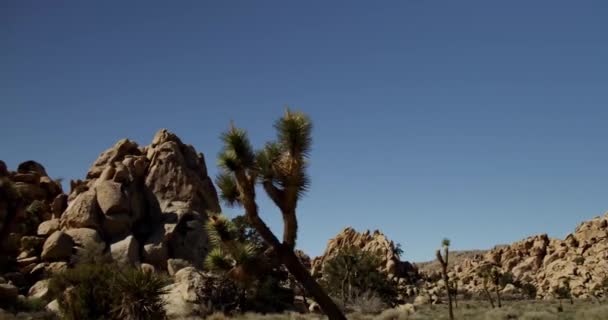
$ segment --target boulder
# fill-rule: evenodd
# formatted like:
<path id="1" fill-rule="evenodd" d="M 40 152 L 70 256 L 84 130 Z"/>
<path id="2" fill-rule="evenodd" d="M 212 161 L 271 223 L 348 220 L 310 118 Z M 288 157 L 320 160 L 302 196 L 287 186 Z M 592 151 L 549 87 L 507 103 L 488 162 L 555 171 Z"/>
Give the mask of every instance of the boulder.
<path id="1" fill-rule="evenodd" d="M 72 253 L 72 248 L 74 244 L 73 240 L 70 235 L 65 233 L 61 231 L 56 231 L 48 237 L 44 243 L 41 258 L 46 261 L 66 259 L 69 258 Z"/>
<path id="2" fill-rule="evenodd" d="M 97 231 L 93 229 L 85 228 L 78 228 L 74 229 L 68 229 L 66 232 L 73 240 L 78 249 L 80 255 L 84 254 L 93 257 L 98 257 L 102 255 L 106 247 L 106 243 L 102 239 Z"/>
<path id="3" fill-rule="evenodd" d="M 174 283 L 166 288 L 167 292 L 163 297 L 167 314 L 171 318 L 182 318 L 200 314 L 206 311 L 204 306 L 199 303 L 200 299 L 199 293 L 201 292 L 204 285 L 204 279 L 203 274 L 193 268 L 183 268 L 175 275 L 175 279 Z"/>
<path id="4" fill-rule="evenodd" d="M 137 240 L 131 235 L 120 241 L 110 245 L 110 250 L 113 260 L 121 264 L 133 266 L 139 264 L 140 259 L 139 256 L 139 244 Z"/>
<path id="5" fill-rule="evenodd" d="M 416 305 L 423 305 L 430 304 L 431 302 L 431 297 L 430 297 L 427 295 L 421 294 L 423 295 L 418 295 L 415 299 L 413 304 Z"/>
<path id="6" fill-rule="evenodd" d="M 57 299 L 54 299 L 46 305 L 45 309 L 59 316 L 61 311 L 59 303 Z"/>
<path id="7" fill-rule="evenodd" d="M 37 235 L 42 236 L 48 236 L 54 232 L 59 230 L 60 229 L 59 224 L 60 226 L 60 222 L 59 219 L 52 219 L 50 220 L 44 221 L 40 224 L 38 225 L 37 234 Z"/>
<path id="8" fill-rule="evenodd" d="M 3 283 L 5 284 L 0 284 L 0 301 L 12 301 L 16 300 L 19 293 L 17 287 L 11 284 Z"/>
<path id="9" fill-rule="evenodd" d="M 46 264 L 45 265 L 44 270 L 44 274 L 46 277 L 50 277 L 56 274 L 63 272 L 68 269 L 68 266 L 67 262 L 59 261 L 61 262 L 53 262 Z"/>
<path id="10" fill-rule="evenodd" d="M 130 210 L 130 205 L 129 200 L 124 190 L 122 184 L 112 181 L 101 181 L 96 184 L 95 188 L 97 197 L 97 201 L 101 210 L 105 215 L 120 214 L 128 214 Z"/>
<path id="11" fill-rule="evenodd" d="M 68 206 L 65 212 L 61 217 L 61 225 L 70 228 L 87 228 L 98 229 L 100 225 L 100 210 L 96 198 L 95 191 L 89 190 L 78 195 Z"/>
<path id="12" fill-rule="evenodd" d="M 411 315 L 415 313 L 416 309 L 415 305 L 410 303 L 406 303 L 398 306 L 397 309 L 403 313 L 408 314 L 406 315 Z"/>
<path id="13" fill-rule="evenodd" d="M 142 257 L 144 262 L 151 264 L 158 268 L 163 269 L 167 266 L 167 260 L 169 257 L 169 252 L 167 243 L 169 238 L 175 227 L 175 224 L 164 224 L 166 225 L 157 227 L 153 234 L 146 240 L 143 246 L 143 255 Z"/>
<path id="14" fill-rule="evenodd" d="M 163 212 L 174 212 L 170 209 L 172 201 L 184 203 L 183 210 L 188 213 L 197 212 L 203 216 L 207 211 L 216 212 L 220 211 L 217 195 L 210 178 L 208 177 L 204 158 L 202 154 L 196 152 L 192 146 L 183 144 L 175 134 L 163 129 L 156 133 L 152 143 L 147 152 L 147 157 L 150 162 L 145 182 L 146 185 L 156 198 Z"/>
<path id="15" fill-rule="evenodd" d="M 168 259 L 167 262 L 167 269 L 170 276 L 174 276 L 178 271 L 184 268 L 193 266 L 187 261 L 182 259 Z"/>
<path id="16" fill-rule="evenodd" d="M 102 224 L 102 229 L 106 237 L 113 240 L 123 238 L 127 235 L 131 233 L 133 222 L 131 216 L 125 213 L 119 213 L 121 214 L 116 214 L 104 216 Z"/>
<path id="17" fill-rule="evenodd" d="M 39 163 L 35 161 L 31 160 L 27 161 L 26 161 L 19 164 L 17 170 L 18 173 L 35 173 L 41 176 L 48 176 L 44 167 Z"/>
<path id="18" fill-rule="evenodd" d="M 122 161 L 127 155 L 139 155 L 140 153 L 138 146 L 135 142 L 131 141 L 128 139 L 123 139 L 119 141 L 111 148 L 102 153 L 94 163 L 89 170 L 87 174 L 88 179 L 98 178 L 102 173 L 108 166 L 112 166 L 113 163 Z"/>
<path id="19" fill-rule="evenodd" d="M 510 283 L 506 285 L 505 286 L 502 290 L 502 293 L 505 294 L 509 295 L 510 294 L 514 294 L 518 292 L 518 289 L 512 284 Z"/>
<path id="20" fill-rule="evenodd" d="M 43 299 L 45 300 L 49 298 L 49 281 L 50 280 L 46 279 L 45 280 L 41 280 L 37 282 L 29 289 L 28 293 L 28 297 L 30 298 Z"/>
<path id="21" fill-rule="evenodd" d="M 53 200 L 51 204 L 51 212 L 53 216 L 53 218 L 57 218 L 56 219 L 60 218 L 63 213 L 67 208 L 68 204 L 68 197 L 67 195 L 62 193 L 62 194 L 57 195 Z"/>

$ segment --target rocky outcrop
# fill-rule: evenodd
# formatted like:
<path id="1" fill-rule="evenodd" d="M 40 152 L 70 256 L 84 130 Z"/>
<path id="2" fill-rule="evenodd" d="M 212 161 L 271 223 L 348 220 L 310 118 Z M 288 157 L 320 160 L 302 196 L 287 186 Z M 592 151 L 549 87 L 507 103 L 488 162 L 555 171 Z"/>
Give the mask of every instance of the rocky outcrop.
<path id="1" fill-rule="evenodd" d="M 157 269 L 166 270 L 169 257 L 182 259 L 201 267 L 208 247 L 204 224 L 208 211 L 220 212 L 216 191 L 206 171 L 204 157 L 191 146 L 183 143 L 175 134 L 163 129 L 156 134 L 150 146 L 141 147 L 127 139 L 120 140 L 111 148 L 102 153 L 89 170 L 85 180 L 72 181 L 69 206 L 61 219 L 61 228 L 95 231 L 110 249 L 116 260 L 136 264 L 140 261 L 154 265 Z"/>
<path id="2" fill-rule="evenodd" d="M 203 155 L 166 130 L 160 130 L 154 137 L 151 145 L 142 147 L 127 139 L 121 140 L 100 155 L 90 168 L 84 180 L 71 180 L 69 194 L 63 194 L 60 181 L 51 179 L 42 165 L 31 160 L 20 164 L 16 172 L 9 171 L 4 162 L 0 161 L 0 228 L 11 233 L 2 244 L 2 254 L 8 253 L 8 258 L 15 260 L 16 269 L 1 276 L 10 281 L 5 291 L 12 294 L 13 286 L 22 294 L 27 294 L 30 287 L 41 280 L 86 259 L 108 257 L 119 263 L 160 271 L 167 270 L 167 259 L 183 262 L 179 266 L 202 267 L 209 246 L 204 226 L 208 211 L 219 212 L 220 208 L 216 192 L 207 172 Z M 10 225 L 6 223 L 9 213 L 15 216 Z M 178 264 L 173 263 L 171 272 L 178 272 Z"/>
<path id="3" fill-rule="evenodd" d="M 515 282 L 533 284 L 537 289 L 538 298 L 554 298 L 554 291 L 568 282 L 574 297 L 585 298 L 601 294 L 601 283 L 608 275 L 608 213 L 603 216 L 581 223 L 574 232 L 570 234 L 563 240 L 550 238 L 545 234 L 533 236 L 509 245 L 497 247 L 482 254 L 477 254 L 470 258 L 461 260 L 451 266 L 451 277 L 458 280 L 458 287 L 465 291 L 474 292 L 482 292 L 482 282 L 478 275 L 479 270 L 487 266 L 493 266 L 498 268 L 504 273 L 508 272 L 512 274 Z M 424 272 L 428 278 L 435 278 L 439 270 L 426 267 Z M 508 289 L 513 292 L 513 288 Z"/>
<path id="4" fill-rule="evenodd" d="M 394 242 L 388 239 L 384 234 L 377 230 L 373 232 L 367 231 L 360 233 L 352 228 L 346 228 L 335 237 L 328 242 L 326 249 L 323 255 L 315 258 L 312 262 L 312 268 L 311 273 L 314 275 L 323 273 L 323 269 L 325 262 L 336 256 L 341 249 L 348 247 L 355 247 L 367 252 L 377 255 L 381 259 L 382 270 L 389 275 L 398 278 L 410 278 L 415 277 L 417 272 L 413 266 L 408 262 L 400 260 L 400 255 Z"/>

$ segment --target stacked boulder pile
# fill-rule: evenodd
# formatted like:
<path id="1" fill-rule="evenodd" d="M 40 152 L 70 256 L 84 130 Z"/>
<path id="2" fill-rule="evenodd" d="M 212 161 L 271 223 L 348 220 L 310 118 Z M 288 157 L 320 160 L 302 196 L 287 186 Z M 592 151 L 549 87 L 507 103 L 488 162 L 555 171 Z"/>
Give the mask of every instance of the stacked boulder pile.
<path id="1" fill-rule="evenodd" d="M 163 129 L 158 132 L 149 146 L 140 147 L 134 142 L 127 139 L 121 140 L 100 155 L 90 168 L 84 180 L 70 181 L 71 189 L 69 195 L 62 193 L 61 184 L 49 178 L 42 166 L 32 161 L 22 164 L 16 172 L 8 172 L 2 162 L 0 173 L 8 176 L 25 201 L 25 208 L 11 229 L 10 239 L 3 250 L 16 259 L 17 270 L 1 275 L 0 282 L 0 298 L 5 295 L 27 294 L 31 297 L 44 298 L 48 292 L 47 285 L 49 276 L 83 261 L 91 261 L 102 256 L 109 257 L 116 262 L 148 270 L 167 272 L 173 276 L 181 269 L 191 267 L 201 269 L 209 247 L 207 236 L 204 226 L 208 212 L 219 212 L 220 208 L 215 188 L 207 173 L 204 156 L 189 145 L 184 144 L 175 134 Z M 0 215 L 4 214 L 6 205 L 0 201 Z"/>
<path id="2" fill-rule="evenodd" d="M 515 282 L 533 284 L 537 290 L 537 298 L 555 298 L 556 289 L 568 285 L 573 296 L 579 298 L 599 297 L 602 293 L 602 283 L 608 276 L 608 213 L 604 215 L 582 223 L 576 228 L 575 232 L 568 235 L 563 240 L 550 238 L 545 234 L 533 236 L 506 246 L 500 246 L 471 258 L 461 260 L 451 266 L 450 278 L 457 279 L 459 289 L 473 293 L 479 293 L 483 291 L 482 279 L 477 275 L 480 269 L 490 265 L 498 268 L 504 273 L 511 273 Z M 425 272 L 426 278 L 437 278 L 438 269 Z M 508 285 L 503 290 L 507 293 L 512 293 L 517 290 Z"/>
<path id="3" fill-rule="evenodd" d="M 381 271 L 385 273 L 391 280 L 397 281 L 400 293 L 404 297 L 412 296 L 417 294 L 417 290 L 416 285 L 419 279 L 418 272 L 416 268 L 411 263 L 401 260 L 397 247 L 393 241 L 388 239 L 383 233 L 378 230 L 371 232 L 367 230 L 363 232 L 359 232 L 348 226 L 329 241 L 324 252 L 321 256 L 314 258 L 311 264 L 311 273 L 315 276 L 322 276 L 325 263 L 333 258 L 343 249 L 349 247 L 354 247 L 375 255 L 380 259 Z"/>
<path id="4" fill-rule="evenodd" d="M 108 249 L 113 259 L 126 264 L 137 265 L 144 263 L 162 270 L 169 270 L 170 259 L 179 259 L 200 268 L 208 250 L 207 238 L 204 227 L 208 211 L 220 212 L 217 195 L 211 180 L 207 175 L 204 157 L 191 146 L 183 144 L 177 136 L 163 129 L 155 135 L 151 145 L 142 147 L 127 139 L 121 140 L 108 150 L 102 153 L 89 170 L 84 181 L 72 181 L 72 190 L 69 196 L 69 204 L 59 221 L 60 231 L 56 232 L 69 236 L 78 250 L 96 255 Z"/>
<path id="5" fill-rule="evenodd" d="M 0 199 L 0 225 L 3 235 L 0 251 L 2 252 L 1 263 L 3 272 L 0 276 L 0 300 L 9 301 L 14 301 L 20 293 L 31 291 L 34 296 L 43 295 L 47 292 L 38 290 L 40 286 L 29 289 L 32 284 L 66 267 L 66 262 L 56 262 L 47 260 L 43 254 L 46 243 L 50 234 L 58 228 L 58 219 L 67 206 L 67 196 L 63 193 L 60 181 L 50 178 L 41 164 L 33 161 L 27 161 L 20 164 L 16 171 L 9 171 L 4 162 L 0 161 L 0 178 L 3 184 L 3 193 Z"/>

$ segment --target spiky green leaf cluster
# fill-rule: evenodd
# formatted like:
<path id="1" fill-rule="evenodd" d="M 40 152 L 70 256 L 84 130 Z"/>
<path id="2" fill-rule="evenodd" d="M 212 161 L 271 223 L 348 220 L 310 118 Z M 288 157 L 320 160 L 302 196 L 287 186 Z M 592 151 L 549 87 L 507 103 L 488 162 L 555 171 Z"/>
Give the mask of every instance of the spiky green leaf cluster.
<path id="1" fill-rule="evenodd" d="M 229 174 L 224 172 L 219 174 L 216 178 L 216 183 L 220 191 L 220 197 L 228 206 L 233 207 L 240 204 L 240 194 L 235 180 L 233 176 Z"/>
<path id="2" fill-rule="evenodd" d="M 269 186 L 273 186 L 272 190 L 288 191 L 296 195 L 295 200 L 299 199 L 309 188 L 310 180 L 306 172 L 307 168 L 307 160 L 312 144 L 312 123 L 308 116 L 300 112 L 294 112 L 287 110 L 284 116 L 277 121 L 274 126 L 277 132 L 277 138 L 275 142 L 269 142 L 260 150 L 255 153 L 245 130 L 236 128 L 232 123 L 228 131 L 222 134 L 221 138 L 224 146 L 218 157 L 218 165 L 224 170 L 216 178 L 216 183 L 220 191 L 220 197 L 229 206 L 240 205 L 242 200 L 236 175 L 250 178 L 252 183 L 260 182 Z M 275 202 L 279 199 L 274 197 Z M 290 208 L 295 206 L 291 203 Z"/>
<path id="3" fill-rule="evenodd" d="M 448 238 L 444 238 L 442 241 L 442 246 L 445 247 L 449 247 L 451 243 L 449 239 Z"/>
<path id="4" fill-rule="evenodd" d="M 282 146 L 286 148 L 289 153 L 295 157 L 307 156 L 310 150 L 312 143 L 312 123 L 306 114 L 299 112 L 293 112 L 288 109 L 283 117 L 278 120 L 275 124 L 275 128 L 278 134 L 278 141 Z"/>
<path id="5" fill-rule="evenodd" d="M 206 258 L 205 264 L 208 269 L 218 272 L 223 273 L 227 272 L 236 267 L 242 266 L 246 270 L 254 267 L 257 261 L 257 251 L 255 246 L 251 244 L 239 241 L 238 236 L 238 231 L 236 225 L 230 220 L 223 215 L 219 214 L 211 214 L 206 226 L 209 238 L 213 248 Z"/>
<path id="6" fill-rule="evenodd" d="M 221 138 L 224 144 L 224 147 L 219 156 L 219 165 L 225 170 L 232 172 L 252 168 L 255 162 L 255 154 L 252 147 L 245 130 L 232 126 L 229 130 L 221 135 Z"/>
<path id="7" fill-rule="evenodd" d="M 223 215 L 219 214 L 210 214 L 206 227 L 209 239 L 211 243 L 214 247 L 221 247 L 228 243 L 235 241 L 237 238 L 237 230 L 235 225 L 227 218 Z"/>
<path id="8" fill-rule="evenodd" d="M 215 248 L 209 252 L 205 260 L 205 264 L 206 268 L 212 271 L 221 272 L 226 272 L 233 268 L 234 266 L 233 262 L 227 254 L 220 248 Z"/>

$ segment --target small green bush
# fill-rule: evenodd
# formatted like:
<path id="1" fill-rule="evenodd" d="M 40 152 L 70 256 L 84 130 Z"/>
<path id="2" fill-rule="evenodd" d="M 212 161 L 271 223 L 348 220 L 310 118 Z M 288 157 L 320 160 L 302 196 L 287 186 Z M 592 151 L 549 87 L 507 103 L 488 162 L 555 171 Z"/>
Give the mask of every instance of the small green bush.
<path id="1" fill-rule="evenodd" d="M 381 261 L 378 256 L 355 247 L 345 247 L 337 255 L 326 262 L 323 273 L 322 284 L 330 295 L 339 299 L 345 304 L 350 304 L 361 293 L 372 293 L 379 298 L 386 304 L 390 306 L 395 305 L 398 296 L 397 287 L 395 283 L 389 279 L 387 275 L 379 270 L 381 266 Z"/>
<path id="2" fill-rule="evenodd" d="M 52 296 L 57 299 L 63 316 L 66 320 L 89 319 L 127 319 L 131 320 L 148 319 L 161 319 L 165 317 L 161 298 L 166 281 L 157 274 L 149 273 L 134 269 L 125 269 L 114 264 L 101 263 L 103 264 L 81 264 L 74 268 L 54 276 L 49 283 L 49 290 Z"/>

